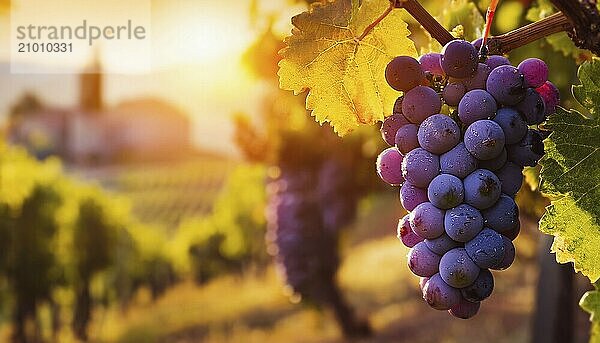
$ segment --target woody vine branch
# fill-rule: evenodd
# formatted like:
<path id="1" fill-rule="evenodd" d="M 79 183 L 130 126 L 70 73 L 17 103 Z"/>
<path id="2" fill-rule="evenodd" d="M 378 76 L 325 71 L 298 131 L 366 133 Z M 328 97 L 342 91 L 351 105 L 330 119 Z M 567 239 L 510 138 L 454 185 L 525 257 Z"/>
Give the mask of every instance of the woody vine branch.
<path id="1" fill-rule="evenodd" d="M 499 36 L 489 37 L 488 42 L 488 49 L 491 54 L 503 54 L 539 39 L 558 32 L 566 31 L 577 46 L 588 50 L 600 56 L 600 14 L 596 5 L 596 0 L 551 0 L 555 7 L 560 11 L 548 17 Z M 397 8 L 403 8 L 417 20 L 440 44 L 444 45 L 454 38 L 417 0 L 389 0 Z"/>

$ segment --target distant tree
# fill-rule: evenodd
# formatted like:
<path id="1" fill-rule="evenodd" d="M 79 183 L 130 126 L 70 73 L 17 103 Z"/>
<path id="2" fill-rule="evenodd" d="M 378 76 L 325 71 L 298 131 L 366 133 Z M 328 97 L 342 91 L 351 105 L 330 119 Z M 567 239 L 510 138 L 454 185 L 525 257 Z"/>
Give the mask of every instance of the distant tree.
<path id="1" fill-rule="evenodd" d="M 2 270 L 8 281 L 14 297 L 13 324 L 13 341 L 19 343 L 31 342 L 39 340 L 39 325 L 34 325 L 36 332 L 27 332 L 27 321 L 36 321 L 36 311 L 40 303 L 51 298 L 52 290 L 61 283 L 62 278 L 55 254 L 56 248 L 55 241 L 58 230 L 58 225 L 55 214 L 61 203 L 61 198 L 55 189 L 48 185 L 36 185 L 32 192 L 24 201 L 18 212 L 3 204 L 0 213 L 0 233 L 2 245 Z"/>
<path id="2" fill-rule="evenodd" d="M 90 288 L 91 280 L 95 274 L 109 267 L 113 261 L 114 251 L 116 243 L 116 236 L 118 228 L 116 223 L 112 223 L 106 214 L 105 209 L 93 196 L 82 200 L 79 206 L 79 214 L 76 222 L 73 241 L 75 267 L 77 274 L 74 284 L 76 297 L 72 325 L 73 331 L 77 338 L 83 341 L 87 341 L 87 328 L 91 319 L 93 304 Z"/>

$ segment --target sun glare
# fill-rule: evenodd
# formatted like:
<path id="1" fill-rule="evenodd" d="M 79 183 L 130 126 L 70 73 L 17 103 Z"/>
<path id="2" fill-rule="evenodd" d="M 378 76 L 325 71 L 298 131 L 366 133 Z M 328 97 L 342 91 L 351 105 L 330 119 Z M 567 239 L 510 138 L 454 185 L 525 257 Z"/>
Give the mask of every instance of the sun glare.
<path id="1" fill-rule="evenodd" d="M 187 54 L 197 58 L 199 62 L 213 62 L 220 59 L 231 57 L 231 55 L 238 55 L 249 43 L 247 38 L 243 34 L 244 30 L 233 26 L 229 23 L 219 18 L 212 18 L 210 19 L 197 21 L 190 29 L 193 33 L 194 43 L 186 46 Z"/>
<path id="2" fill-rule="evenodd" d="M 157 32 L 158 45 L 162 46 L 161 51 L 155 51 L 158 55 L 158 64 L 199 64 L 210 65 L 222 62 L 227 62 L 237 59 L 249 45 L 253 38 L 252 33 L 249 29 L 247 14 L 243 11 L 226 3 L 216 3 L 212 5 L 182 5 L 178 2 L 178 6 L 172 5 L 167 7 L 165 11 L 160 13 L 160 23 L 153 26 L 157 28 L 169 28 L 164 32 Z"/>

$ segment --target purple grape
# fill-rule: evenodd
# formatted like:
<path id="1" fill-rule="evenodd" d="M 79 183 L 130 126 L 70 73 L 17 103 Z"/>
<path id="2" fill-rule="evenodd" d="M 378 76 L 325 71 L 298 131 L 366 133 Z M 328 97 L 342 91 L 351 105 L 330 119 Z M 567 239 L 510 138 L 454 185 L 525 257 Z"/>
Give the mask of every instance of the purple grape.
<path id="1" fill-rule="evenodd" d="M 456 147 L 440 156 L 440 167 L 442 173 L 450 174 L 462 179 L 468 175 L 476 169 L 478 164 L 476 158 L 471 155 L 466 148 L 464 143 L 460 142 Z"/>
<path id="2" fill-rule="evenodd" d="M 422 55 L 419 59 L 421 66 L 424 71 L 429 72 L 435 75 L 440 75 L 444 77 L 445 73 L 441 66 L 441 54 L 437 53 L 429 53 Z"/>
<path id="3" fill-rule="evenodd" d="M 424 240 L 423 238 L 419 236 L 411 229 L 409 219 L 409 214 L 406 214 L 401 220 L 400 218 L 397 228 L 397 236 L 400 241 L 407 247 L 412 248 L 418 243 Z"/>
<path id="4" fill-rule="evenodd" d="M 382 124 L 380 131 L 383 139 L 388 145 L 393 146 L 395 143 L 395 137 L 398 130 L 405 125 L 410 124 L 406 118 L 401 114 L 393 114 L 385 119 Z"/>
<path id="5" fill-rule="evenodd" d="M 482 269 L 479 274 L 477 278 L 472 285 L 466 287 L 461 289 L 462 296 L 467 300 L 471 302 L 479 302 L 484 300 L 489 297 L 492 293 L 494 286 L 494 279 L 492 273 L 487 269 Z"/>
<path id="6" fill-rule="evenodd" d="M 429 250 L 424 242 L 418 242 L 409 252 L 407 258 L 408 267 L 415 275 L 423 277 L 430 277 L 438 272 L 440 260 L 440 256 L 436 254 Z"/>
<path id="7" fill-rule="evenodd" d="M 476 89 L 467 92 L 461 100 L 458 106 L 458 114 L 462 123 L 469 125 L 479 120 L 491 118 L 494 116 L 497 109 L 496 101 L 493 96 L 484 90 Z"/>
<path id="8" fill-rule="evenodd" d="M 522 184 L 523 180 L 522 168 L 513 163 L 509 161 L 499 170 L 495 172 L 497 176 L 501 183 L 501 191 L 506 194 L 512 197 L 517 193 L 520 188 Z"/>
<path id="9" fill-rule="evenodd" d="M 408 124 L 399 128 L 396 134 L 395 140 L 395 144 L 399 151 L 403 154 L 407 153 L 414 149 L 419 147 L 417 135 L 420 126 L 413 124 Z"/>
<path id="10" fill-rule="evenodd" d="M 545 113 L 546 115 L 551 114 L 556 112 L 556 108 L 560 102 L 560 94 L 558 89 L 551 81 L 547 81 L 542 85 L 534 90 L 540 94 L 544 102 L 546 111 Z"/>
<path id="11" fill-rule="evenodd" d="M 476 70 L 478 62 L 478 52 L 472 44 L 463 40 L 452 40 L 444 46 L 442 50 L 441 65 L 448 76 L 461 79 L 472 76 Z"/>
<path id="12" fill-rule="evenodd" d="M 412 123 L 419 124 L 432 115 L 440 112 L 442 104 L 440 97 L 433 89 L 425 86 L 417 86 L 406 93 L 403 100 L 402 107 L 403 115 Z"/>
<path id="13" fill-rule="evenodd" d="M 505 144 L 514 144 L 520 141 L 524 137 L 527 132 L 527 123 L 523 120 L 518 111 L 509 107 L 505 107 L 498 110 L 493 120 L 501 127 L 504 133 L 505 137 Z"/>
<path id="14" fill-rule="evenodd" d="M 521 167 L 529 166 L 534 167 L 536 166 L 539 160 L 544 154 L 543 135 L 538 131 L 529 129 L 525 137 L 521 141 L 516 144 L 510 145 L 507 146 L 508 157 L 510 161 Z"/>
<path id="15" fill-rule="evenodd" d="M 433 308 L 439 310 L 447 310 L 454 306 L 458 305 L 461 299 L 461 292 L 456 288 L 450 286 L 444 282 L 439 273 L 434 274 L 436 275 L 431 276 L 424 286 L 423 289 L 423 297 L 428 304 Z"/>
<path id="16" fill-rule="evenodd" d="M 439 272 L 442 279 L 449 285 L 456 288 L 462 288 L 471 285 L 476 279 L 480 271 L 480 269 L 471 259 L 464 248 L 455 248 L 444 254 L 439 262 Z"/>
<path id="17" fill-rule="evenodd" d="M 487 65 L 483 63 L 479 63 L 476 71 L 474 75 L 470 78 L 465 80 L 464 83 L 465 86 L 468 91 L 476 89 L 486 89 L 486 82 L 489 75 L 492 69 Z"/>
<path id="18" fill-rule="evenodd" d="M 445 211 L 439 209 L 429 202 L 419 204 L 410 214 L 409 221 L 410 219 L 410 225 L 413 231 L 421 237 L 428 239 L 434 239 L 440 236 L 444 233 L 444 217 Z"/>
<path id="19" fill-rule="evenodd" d="M 397 149 L 392 147 L 386 149 L 379 154 L 376 164 L 377 168 L 377 172 L 380 178 L 385 182 L 396 187 L 404 182 L 404 178 L 402 176 L 402 169 L 403 157 Z"/>
<path id="20" fill-rule="evenodd" d="M 464 141 L 466 149 L 475 157 L 480 160 L 488 160 L 497 157 L 503 151 L 505 144 L 505 139 L 503 130 L 497 123 L 491 120 L 479 120 L 469 125 L 464 136 Z"/>
<path id="21" fill-rule="evenodd" d="M 483 42 L 483 38 L 480 37 L 472 41 L 471 43 L 476 49 L 478 51 L 480 50 Z"/>
<path id="22" fill-rule="evenodd" d="M 416 206 L 420 204 L 428 201 L 427 191 L 426 189 L 418 188 L 408 181 L 406 180 L 400 189 L 400 200 L 403 207 L 408 211 L 412 211 Z"/>
<path id="23" fill-rule="evenodd" d="M 537 58 L 528 58 L 523 61 L 518 65 L 518 69 L 524 76 L 526 86 L 535 88 L 539 87 L 545 83 L 548 79 L 548 68 L 546 64 L 541 60 Z"/>
<path id="24" fill-rule="evenodd" d="M 385 77 L 389 85 L 396 90 L 405 92 L 410 90 L 419 85 L 425 78 L 425 74 L 417 60 L 409 56 L 397 56 L 387 64 L 385 71 Z"/>
<path id="25" fill-rule="evenodd" d="M 437 238 L 429 240 L 430 239 L 426 239 L 425 242 L 430 250 L 437 254 L 441 256 L 453 248 L 462 247 L 462 243 L 456 242 L 445 233 Z"/>
<path id="26" fill-rule="evenodd" d="M 521 114 L 525 120 L 529 125 L 536 125 L 542 123 L 545 119 L 545 106 L 544 101 L 540 95 L 534 89 L 528 88 L 526 92 L 525 98 L 518 104 L 515 107 Z"/>
<path id="27" fill-rule="evenodd" d="M 482 230 L 483 226 L 483 218 L 480 212 L 475 208 L 466 204 L 462 204 L 446 211 L 444 219 L 444 225 L 446 234 L 455 241 L 460 242 L 468 242 Z"/>
<path id="28" fill-rule="evenodd" d="M 489 75 L 486 84 L 486 89 L 496 100 L 499 104 L 504 105 L 512 106 L 522 101 L 525 95 L 525 90 L 523 76 L 515 67 L 508 65 L 502 65 L 492 70 Z"/>
<path id="29" fill-rule="evenodd" d="M 504 236 L 512 241 L 513 240 L 515 240 L 518 236 L 520 232 L 520 222 L 517 222 L 517 224 L 514 229 L 513 229 L 509 231 L 501 233 L 504 235 L 502 236 Z"/>
<path id="30" fill-rule="evenodd" d="M 490 55 L 486 60 L 485 64 L 489 66 L 491 70 L 493 70 L 498 67 L 504 65 L 511 65 L 510 61 L 505 57 L 500 55 Z"/>
<path id="31" fill-rule="evenodd" d="M 457 106 L 465 94 L 467 88 L 461 83 L 448 83 L 444 88 L 443 93 L 442 91 L 442 96 L 447 105 L 452 106 Z"/>
<path id="32" fill-rule="evenodd" d="M 507 160 L 507 154 L 506 149 L 503 149 L 500 155 L 495 158 L 488 160 L 479 161 L 479 168 L 486 169 L 491 171 L 495 171 L 500 169 L 506 164 Z"/>
<path id="33" fill-rule="evenodd" d="M 509 231 L 514 230 L 515 227 L 519 225 L 519 212 L 518 207 L 514 200 L 509 196 L 503 194 L 493 206 L 483 211 L 482 214 L 485 222 L 485 226 L 502 234 Z"/>
<path id="34" fill-rule="evenodd" d="M 402 162 L 402 176 L 408 181 L 417 187 L 426 188 L 433 178 L 438 175 L 439 169 L 439 157 L 421 148 L 416 148 L 406 154 Z"/>
<path id="35" fill-rule="evenodd" d="M 504 245 L 504 254 L 502 260 L 497 264 L 490 268 L 496 270 L 504 270 L 510 267 L 514 261 L 516 252 L 514 246 L 512 242 L 508 237 L 502 236 Z"/>
<path id="36" fill-rule="evenodd" d="M 455 317 L 462 319 L 468 319 L 474 316 L 478 313 L 480 306 L 480 302 L 474 303 L 462 298 L 458 305 L 453 306 L 448 312 Z"/>
<path id="37" fill-rule="evenodd" d="M 464 198 L 464 190 L 462 182 L 458 177 L 448 174 L 440 174 L 433 179 L 429 185 L 427 193 L 430 201 L 433 205 L 441 209 L 448 209 L 461 204 Z"/>
<path id="38" fill-rule="evenodd" d="M 505 248 L 503 238 L 503 236 L 497 232 L 488 228 L 484 228 L 480 233 L 469 242 L 465 243 L 465 250 L 473 262 L 483 269 L 490 268 L 500 264 L 504 256 Z"/>
<path id="39" fill-rule="evenodd" d="M 495 204 L 499 198 L 501 193 L 501 185 L 497 176 L 491 171 L 484 169 L 478 169 L 466 177 L 463 181 L 465 192 L 465 203 L 466 203 L 480 210 L 488 208 Z"/>
<path id="40" fill-rule="evenodd" d="M 429 117 L 422 122 L 418 130 L 418 141 L 421 147 L 430 152 L 437 155 L 447 152 L 459 143 L 461 137 L 460 129 L 457 123 L 453 119 L 446 115 L 442 114 L 436 114 Z"/>

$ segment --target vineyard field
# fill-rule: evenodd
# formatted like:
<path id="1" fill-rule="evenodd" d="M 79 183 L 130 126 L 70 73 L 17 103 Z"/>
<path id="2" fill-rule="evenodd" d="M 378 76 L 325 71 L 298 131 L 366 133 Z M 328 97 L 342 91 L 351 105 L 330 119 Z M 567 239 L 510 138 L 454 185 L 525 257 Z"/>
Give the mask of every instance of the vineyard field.
<path id="1" fill-rule="evenodd" d="M 236 165 L 234 161 L 209 157 L 201 157 L 192 160 L 168 163 L 116 166 L 100 168 L 71 170 L 73 173 L 91 181 L 97 182 L 104 188 L 116 194 L 130 199 L 134 215 L 144 223 L 163 227 L 169 232 L 175 230 L 183 219 L 194 217 L 200 217 L 210 214 L 214 200 L 219 193 L 229 173 Z"/>
<path id="2" fill-rule="evenodd" d="M 535 221 L 523 215 L 524 230 L 516 242 L 520 252 L 518 264 L 499 279 L 495 296 L 484 310 L 473 320 L 478 329 L 472 332 L 469 325 L 465 325 L 440 312 L 433 312 L 418 298 L 419 290 L 414 277 L 402 264 L 408 249 L 398 249 L 398 240 L 388 232 L 389 224 L 394 222 L 400 211 L 391 207 L 392 194 L 380 194 L 363 203 L 360 215 L 347 238 L 343 251 L 344 258 L 338 277 L 352 302 L 356 304 L 358 313 L 369 316 L 378 334 L 368 342 L 400 342 L 409 337 L 411 342 L 465 342 L 459 337 L 470 337 L 469 341 L 484 342 L 497 332 L 506 332 L 501 339 L 489 340 L 496 342 L 528 342 L 530 338 L 531 315 L 534 309 L 533 295 L 536 285 L 536 248 Z M 322 342 L 344 342 L 330 312 L 317 312 L 308 307 L 297 306 L 289 302 L 281 285 L 281 280 L 272 268 L 262 273 L 218 278 L 201 287 L 188 283 L 181 284 L 170 290 L 156 304 L 142 301 L 121 320 L 114 308 L 96 316 L 104 319 L 95 323 L 96 331 L 111 335 L 98 338 L 102 341 L 123 343 L 136 342 Z M 587 342 L 587 332 L 582 328 L 575 342 Z M 585 327 L 587 318 L 582 312 L 578 315 L 578 327 Z M 435 323 L 439 330 L 432 330 L 427 326 L 422 325 L 423 321 Z M 459 339 L 448 339 L 448 334 Z"/>

